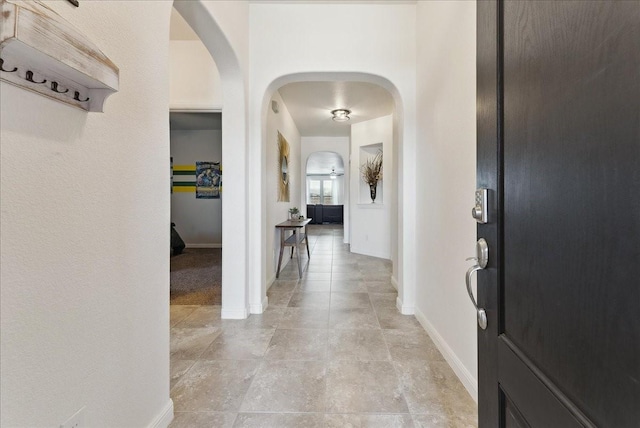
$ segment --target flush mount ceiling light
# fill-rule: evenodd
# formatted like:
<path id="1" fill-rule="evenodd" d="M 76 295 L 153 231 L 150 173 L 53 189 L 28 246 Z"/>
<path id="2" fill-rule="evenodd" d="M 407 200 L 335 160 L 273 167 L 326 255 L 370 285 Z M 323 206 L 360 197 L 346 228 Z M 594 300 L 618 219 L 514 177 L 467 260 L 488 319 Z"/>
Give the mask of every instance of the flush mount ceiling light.
<path id="1" fill-rule="evenodd" d="M 350 120 L 349 114 L 351 114 L 351 111 L 347 109 L 336 109 L 331 111 L 332 116 L 333 115 L 332 119 L 335 121 L 340 122 L 344 122 Z"/>

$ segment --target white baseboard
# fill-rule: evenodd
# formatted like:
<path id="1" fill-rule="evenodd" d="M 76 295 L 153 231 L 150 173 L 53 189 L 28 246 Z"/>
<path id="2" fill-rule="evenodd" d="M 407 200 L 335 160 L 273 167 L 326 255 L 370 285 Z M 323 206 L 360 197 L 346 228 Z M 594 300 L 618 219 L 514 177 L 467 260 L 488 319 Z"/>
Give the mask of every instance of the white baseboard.
<path id="1" fill-rule="evenodd" d="M 415 313 L 416 318 L 427 332 L 445 359 L 467 390 L 473 399 L 478 403 L 478 385 L 477 381 L 463 364 L 441 335 L 437 331 L 432 324 L 428 321 L 426 317 L 420 310 L 416 308 Z"/>
<path id="2" fill-rule="evenodd" d="M 206 243 L 202 244 L 194 243 L 186 243 L 186 248 L 200 249 L 207 248 L 222 248 L 222 244 L 220 243 L 216 243 L 210 244 Z"/>
<path id="3" fill-rule="evenodd" d="M 250 305 L 250 313 L 253 314 L 261 314 L 267 309 L 268 305 L 268 298 L 266 295 L 260 304 L 254 305 Z"/>
<path id="4" fill-rule="evenodd" d="M 397 292 L 398 290 L 398 283 L 395 277 L 393 276 L 391 276 L 391 283 L 393 287 L 394 287 Z"/>
<path id="5" fill-rule="evenodd" d="M 247 307 L 233 308 L 227 308 L 223 307 L 221 310 L 221 319 L 245 319 L 249 316 L 249 311 Z"/>
<path id="6" fill-rule="evenodd" d="M 411 306 L 405 305 L 399 295 L 396 300 L 396 306 L 400 313 L 404 315 L 414 315 L 415 311 L 415 307 Z"/>
<path id="7" fill-rule="evenodd" d="M 351 252 L 354 253 L 369 256 L 383 259 L 387 260 L 391 260 L 390 254 L 382 252 L 371 251 L 363 248 L 355 247 L 351 244 Z"/>
<path id="8" fill-rule="evenodd" d="M 156 416 L 151 424 L 148 425 L 149 428 L 167 428 L 172 421 L 174 417 L 174 411 L 173 402 L 170 398 L 165 407 L 158 416 Z"/>
<path id="9" fill-rule="evenodd" d="M 276 279 L 275 273 L 274 273 L 271 278 L 267 281 L 266 288 L 267 292 L 270 288 L 274 283 Z"/>

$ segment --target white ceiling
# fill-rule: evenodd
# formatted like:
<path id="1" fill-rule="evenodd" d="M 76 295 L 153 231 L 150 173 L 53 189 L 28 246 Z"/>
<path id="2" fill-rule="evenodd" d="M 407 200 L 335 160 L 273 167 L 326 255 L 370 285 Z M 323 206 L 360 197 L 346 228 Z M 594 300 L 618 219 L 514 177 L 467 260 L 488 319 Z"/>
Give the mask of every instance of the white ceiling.
<path id="1" fill-rule="evenodd" d="M 284 85 L 278 90 L 302 137 L 303 136 L 320 136 L 337 137 L 350 135 L 350 125 L 360 122 L 392 114 L 394 106 L 393 98 L 387 90 L 375 84 L 359 82 L 298 82 Z M 331 119 L 330 111 L 339 108 L 345 108 L 351 110 L 351 120 L 344 122 L 336 122 Z"/>
<path id="2" fill-rule="evenodd" d="M 340 175 L 344 174 L 344 163 L 342 157 L 338 154 L 334 152 L 314 152 L 309 156 L 306 167 L 306 175 L 326 175 L 331 173 L 333 168 L 335 168 L 335 172 Z"/>

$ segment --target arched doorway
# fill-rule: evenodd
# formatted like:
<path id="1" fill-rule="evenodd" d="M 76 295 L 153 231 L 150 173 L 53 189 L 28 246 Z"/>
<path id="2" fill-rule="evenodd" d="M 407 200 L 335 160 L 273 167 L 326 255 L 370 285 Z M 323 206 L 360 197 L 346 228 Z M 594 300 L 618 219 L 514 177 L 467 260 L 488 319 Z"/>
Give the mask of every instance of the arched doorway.
<path id="1" fill-rule="evenodd" d="M 344 183 L 345 169 L 343 157 L 338 153 L 331 151 L 314 151 L 307 157 L 306 164 L 306 169 L 307 185 L 305 189 L 307 203 L 332 205 L 344 203 Z M 328 185 L 324 186 L 318 182 L 309 187 L 309 180 L 315 180 L 320 181 L 327 181 Z"/>
<path id="2" fill-rule="evenodd" d="M 407 281 L 405 286 L 403 279 L 408 265 L 410 274 L 414 267 L 409 258 L 405 260 L 402 254 L 414 254 L 411 250 L 415 240 L 409 228 L 405 228 L 407 222 L 402 220 L 404 214 L 399 211 L 402 195 L 402 175 L 398 173 L 403 161 L 404 104 L 396 85 L 384 77 L 371 74 L 355 72 L 310 72 L 308 73 L 298 73 L 282 76 L 274 80 L 268 85 L 260 106 L 260 114 L 254 115 L 261 118 L 261 122 L 250 124 L 260 129 L 254 130 L 260 137 L 251 139 L 249 155 L 253 164 L 261 165 L 262 175 L 250 177 L 251 200 L 262 213 L 267 203 L 262 195 L 266 169 L 263 161 L 267 148 L 267 126 L 266 119 L 268 110 L 271 106 L 271 100 L 278 89 L 288 84 L 298 82 L 362 82 L 376 85 L 388 91 L 395 104 L 392 116 L 393 155 L 389 157 L 393 159 L 392 169 L 396 172 L 396 178 L 384 201 L 392 208 L 390 212 L 391 246 L 390 250 L 393 267 L 392 283 L 397 286 L 399 295 L 399 309 L 405 314 L 412 314 L 415 297 L 414 281 Z M 266 237 L 272 226 L 262 219 L 260 231 L 260 251 L 252 251 L 250 258 L 252 264 L 261 266 L 260 271 L 254 268 L 250 282 L 250 301 L 253 307 L 264 300 L 268 281 L 266 273 L 264 252 L 269 250 L 266 244 Z"/>
<path id="3" fill-rule="evenodd" d="M 313 151 L 306 159 L 306 167 L 303 182 L 302 212 L 309 218 L 313 218 L 312 224 L 339 224 L 344 225 L 344 242 L 348 244 L 348 216 L 349 194 L 349 177 L 345 168 L 345 163 L 342 155 L 332 151 Z M 305 154 L 303 151 L 303 160 Z"/>
<path id="4" fill-rule="evenodd" d="M 247 280 L 247 198 L 245 197 L 247 189 L 246 175 L 246 119 L 245 86 L 239 56 L 217 21 L 215 7 L 202 1 L 174 0 L 174 7 L 198 35 L 215 61 L 220 74 L 224 103 L 224 112 L 222 116 L 222 163 L 224 170 L 224 203 L 222 209 L 222 241 L 224 250 L 222 256 L 222 318 L 239 319 L 248 317 Z"/>

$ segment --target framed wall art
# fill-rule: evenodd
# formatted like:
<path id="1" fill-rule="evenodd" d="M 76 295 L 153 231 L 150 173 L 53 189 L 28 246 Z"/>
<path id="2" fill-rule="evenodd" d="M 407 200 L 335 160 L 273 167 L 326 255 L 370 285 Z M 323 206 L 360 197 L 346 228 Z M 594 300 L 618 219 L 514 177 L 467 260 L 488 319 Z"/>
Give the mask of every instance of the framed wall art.
<path id="1" fill-rule="evenodd" d="M 278 197 L 277 202 L 290 202 L 290 185 L 289 187 L 290 175 L 289 171 L 290 165 L 290 148 L 288 142 L 278 130 Z"/>
<path id="2" fill-rule="evenodd" d="M 221 179 L 221 173 L 220 162 L 196 162 L 196 199 L 220 199 Z"/>

